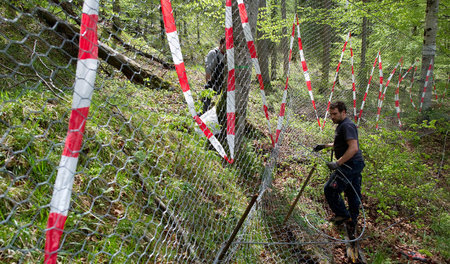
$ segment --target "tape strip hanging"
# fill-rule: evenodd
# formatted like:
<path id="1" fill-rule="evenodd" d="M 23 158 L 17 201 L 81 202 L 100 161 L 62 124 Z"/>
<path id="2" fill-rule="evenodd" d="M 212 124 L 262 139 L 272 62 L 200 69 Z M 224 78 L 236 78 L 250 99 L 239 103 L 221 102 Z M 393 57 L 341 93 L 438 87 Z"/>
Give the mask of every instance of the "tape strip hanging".
<path id="1" fill-rule="evenodd" d="M 243 30 L 247 43 L 247 44 L 256 74 L 259 82 L 261 95 L 263 103 L 263 109 L 265 116 L 267 120 L 269 135 L 271 139 L 272 146 L 275 146 L 275 141 L 272 134 L 271 129 L 270 120 L 268 111 L 267 102 L 265 94 L 263 81 L 260 68 L 256 50 L 251 30 L 248 19 L 248 17 L 245 5 L 242 0 L 237 0 L 241 22 Z"/>
<path id="2" fill-rule="evenodd" d="M 44 263 L 49 264 L 55 264 L 57 261 L 57 254 L 60 248 L 60 241 L 68 215 L 70 204 L 74 175 L 76 171 L 84 133 L 92 97 L 94 90 L 94 86 L 98 64 L 98 44 L 97 29 L 99 0 L 86 0 L 83 5 L 80 31 L 78 60 L 77 65 L 71 114 L 69 120 L 69 126 L 61 159 L 58 169 L 51 201 L 50 204 L 50 212 L 48 217 L 44 255 Z"/>
<path id="3" fill-rule="evenodd" d="M 381 111 L 381 110 L 385 96 L 388 86 L 396 70 L 400 64 L 400 60 L 394 68 L 387 80 L 382 96 L 380 99 L 380 101 L 377 112 L 376 121 L 376 129 L 378 129 L 378 124 Z"/>
<path id="4" fill-rule="evenodd" d="M 322 129 L 325 125 L 326 121 L 329 111 L 333 95 L 336 82 L 340 67 L 347 44 L 351 36 L 351 32 L 348 33 L 348 34 L 342 50 L 341 54 L 336 71 L 333 83 L 332 88 L 328 102 L 326 111 L 322 127 Z"/>
<path id="5" fill-rule="evenodd" d="M 299 53 L 301 61 L 304 76 L 306 84 L 313 108 L 314 109 L 319 128 L 322 130 L 320 122 L 320 118 L 319 118 L 312 90 L 311 82 L 310 77 L 308 70 L 307 64 L 305 58 L 302 44 L 301 33 L 299 24 L 299 20 L 297 14 L 296 15 L 297 31 L 298 39 Z"/>
<path id="6" fill-rule="evenodd" d="M 182 90 L 190 112 L 192 117 L 196 122 L 206 137 L 210 142 L 219 154 L 222 157 L 230 163 L 233 163 L 233 160 L 228 158 L 221 144 L 206 125 L 200 118 L 196 112 L 187 76 L 180 45 L 179 39 L 173 14 L 173 11 L 170 0 L 161 0 L 161 4 L 164 24 L 167 38 L 176 70 L 179 79 L 180 85 Z"/>
<path id="7" fill-rule="evenodd" d="M 400 112 L 399 95 L 400 85 L 404 78 L 406 78 L 406 77 L 413 67 L 415 66 L 416 62 L 414 62 L 402 77 L 399 73 L 399 80 L 396 91 L 395 98 L 395 106 L 397 114 L 397 116 L 400 128 L 402 125 L 400 116 Z"/>
<path id="8" fill-rule="evenodd" d="M 430 77 L 433 65 L 433 59 L 431 59 L 428 69 L 425 82 L 423 91 L 420 104 L 419 112 L 423 111 L 422 110 L 424 99 L 426 92 L 428 86 L 429 78 Z"/>
<path id="9" fill-rule="evenodd" d="M 403 56 L 400 60 L 401 64 L 399 70 L 399 77 L 396 89 L 394 94 L 395 108 L 399 125 L 400 128 L 402 125 L 400 117 L 400 110 L 399 97 L 399 93 L 400 85 L 402 78 Z"/>
<path id="10" fill-rule="evenodd" d="M 288 65 L 287 69 L 285 87 L 283 92 L 283 96 L 281 104 L 280 111 L 278 119 L 275 141 L 276 145 L 278 142 L 278 140 L 282 130 L 283 123 L 287 98 L 287 92 L 289 79 L 290 71 L 290 67 L 292 56 L 292 51 L 294 39 L 295 27 L 295 23 L 293 23 L 292 28 L 292 32 L 290 40 L 289 51 Z"/>
<path id="11" fill-rule="evenodd" d="M 370 87 L 371 83 L 371 81 L 373 77 L 374 70 L 376 66 L 378 58 L 378 53 L 377 55 L 373 64 L 373 65 L 368 82 L 363 99 L 360 110 L 357 122 L 357 127 L 359 127 L 361 118 L 365 104 L 366 98 L 367 100 L 368 91 Z"/>
<path id="12" fill-rule="evenodd" d="M 234 42 L 233 27 L 232 14 L 232 0 L 226 0 L 225 27 L 226 48 L 227 56 L 228 77 L 227 78 L 227 140 L 230 151 L 231 160 L 234 160 L 235 136 L 235 122 L 236 118 L 235 107 L 235 67 Z"/>
<path id="13" fill-rule="evenodd" d="M 411 83 L 410 84 L 409 91 L 410 101 L 415 110 L 417 110 L 417 108 L 413 101 L 412 94 L 412 89 L 414 82 L 415 79 L 414 78 L 415 74 L 417 70 L 417 65 L 414 69 L 414 71 L 412 75 Z"/>
<path id="14" fill-rule="evenodd" d="M 353 106 L 355 123 L 357 123 L 358 119 L 357 117 L 356 102 L 356 86 L 355 81 L 354 64 L 353 51 L 351 43 L 352 43 L 350 38 L 349 41 L 349 45 L 351 57 L 350 62 L 351 60 L 351 65 L 352 83 L 353 101 Z"/>
<path id="15" fill-rule="evenodd" d="M 378 53 L 379 67 L 379 93 L 377 101 L 377 107 L 379 107 L 383 89 L 383 74 L 382 65 L 381 52 Z"/>

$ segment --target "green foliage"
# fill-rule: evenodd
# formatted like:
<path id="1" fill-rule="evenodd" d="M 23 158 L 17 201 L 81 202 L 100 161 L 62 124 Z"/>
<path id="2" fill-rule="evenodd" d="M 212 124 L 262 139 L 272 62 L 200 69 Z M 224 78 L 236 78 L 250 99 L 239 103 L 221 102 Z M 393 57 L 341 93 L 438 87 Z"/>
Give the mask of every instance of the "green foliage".
<path id="1" fill-rule="evenodd" d="M 442 212 L 441 214 L 434 218 L 431 227 L 436 236 L 432 238 L 430 242 L 431 242 L 430 249 L 434 249 L 442 254 L 445 259 L 450 259 L 450 214 L 447 212 Z"/>

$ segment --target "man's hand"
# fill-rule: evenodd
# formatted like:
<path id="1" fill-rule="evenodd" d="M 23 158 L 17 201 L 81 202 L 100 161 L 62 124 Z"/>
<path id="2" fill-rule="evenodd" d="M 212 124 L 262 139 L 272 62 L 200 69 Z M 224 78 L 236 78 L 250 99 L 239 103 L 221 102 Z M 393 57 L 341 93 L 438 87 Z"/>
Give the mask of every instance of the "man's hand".
<path id="1" fill-rule="evenodd" d="M 327 165 L 330 170 L 336 170 L 339 166 L 340 165 L 336 162 L 327 162 Z"/>
<path id="2" fill-rule="evenodd" d="M 313 149 L 313 151 L 317 152 L 325 148 L 326 147 L 325 144 L 318 144 L 320 145 L 316 145 Z"/>

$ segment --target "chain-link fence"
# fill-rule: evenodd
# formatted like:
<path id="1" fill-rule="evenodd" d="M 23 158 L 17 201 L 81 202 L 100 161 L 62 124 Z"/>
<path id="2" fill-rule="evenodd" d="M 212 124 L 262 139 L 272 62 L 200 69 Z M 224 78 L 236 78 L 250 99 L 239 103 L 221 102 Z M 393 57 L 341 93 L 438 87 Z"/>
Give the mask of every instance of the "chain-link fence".
<path id="1" fill-rule="evenodd" d="M 365 1 L 214 1 L 97 0 L 81 1 L 7 1 L 0 6 L 0 135 L 0 261 L 7 263 L 83 263 L 87 262 L 116 263 L 334 263 L 339 250 L 347 241 L 325 221 L 332 215 L 321 192 L 328 173 L 320 164 L 329 160 L 329 154 L 320 155 L 311 151 L 314 144 L 333 140 L 333 127 L 327 113 L 330 101 L 341 100 L 346 102 L 350 118 L 358 122 L 364 135 L 376 133 L 375 127 L 397 129 L 399 118 L 405 125 L 417 118 L 424 81 L 413 65 L 422 53 L 421 28 L 404 34 L 408 20 L 393 27 L 394 16 L 380 14 L 365 6 Z M 449 54 L 438 46 L 428 90 L 433 90 L 433 106 L 445 105 Z M 360 235 L 367 224 L 363 205 L 360 220 Z M 400 84 L 398 78 L 409 71 Z"/>

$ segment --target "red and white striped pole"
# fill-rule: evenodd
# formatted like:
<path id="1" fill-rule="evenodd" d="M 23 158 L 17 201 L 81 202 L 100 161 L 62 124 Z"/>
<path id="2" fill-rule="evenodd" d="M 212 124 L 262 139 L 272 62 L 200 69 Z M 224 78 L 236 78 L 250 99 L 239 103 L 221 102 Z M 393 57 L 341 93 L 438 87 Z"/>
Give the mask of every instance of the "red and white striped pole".
<path id="1" fill-rule="evenodd" d="M 187 76 L 182 54 L 178 35 L 173 14 L 173 11 L 170 0 L 161 0 L 161 4 L 164 24 L 167 38 L 178 77 L 182 91 L 188 106 L 191 115 L 205 135 L 210 142 L 219 154 L 222 157 L 230 163 L 232 163 L 234 159 L 228 159 L 228 158 L 221 144 L 206 125 L 200 118 L 196 112 Z"/>
<path id="2" fill-rule="evenodd" d="M 409 91 L 410 101 L 411 103 L 415 110 L 416 109 L 417 111 L 417 108 L 413 101 L 412 94 L 412 89 L 414 82 L 414 76 L 417 70 L 417 65 L 414 69 L 414 71 L 412 75 L 411 83 L 410 84 Z"/>
<path id="3" fill-rule="evenodd" d="M 400 85 L 403 80 L 415 65 L 416 63 L 415 61 L 406 72 L 403 76 L 400 76 L 399 74 L 399 82 L 398 82 L 396 94 L 395 99 L 395 105 L 397 113 L 398 123 L 399 121 L 399 126 L 401 127 L 402 125 L 400 117 L 400 113 L 399 98 L 399 91 Z"/>
<path id="4" fill-rule="evenodd" d="M 431 59 L 428 69 L 425 82 L 420 105 L 419 112 L 423 111 L 422 110 L 424 99 L 426 92 L 428 86 L 429 78 L 430 77 L 433 65 L 433 59 Z"/>
<path id="5" fill-rule="evenodd" d="M 225 27 L 226 42 L 227 62 L 228 71 L 227 88 L 227 140 L 230 151 L 230 155 L 232 160 L 234 159 L 235 137 L 235 122 L 236 118 L 235 109 L 235 74 L 234 51 L 234 38 L 233 31 L 232 8 L 232 0 L 226 0 Z"/>
<path id="6" fill-rule="evenodd" d="M 370 75 L 367 87 L 366 88 L 365 92 L 361 106 L 357 123 L 358 128 L 359 126 L 362 114 L 364 108 L 365 102 L 367 98 L 368 91 L 370 87 L 371 83 L 371 81 L 373 77 L 374 70 L 376 66 L 378 57 L 378 53 L 377 55 L 374 62 Z"/>
<path id="7" fill-rule="evenodd" d="M 349 43 L 351 58 L 350 60 L 351 62 L 352 83 L 353 99 L 353 104 L 354 114 L 355 124 L 358 120 L 357 116 L 356 103 L 356 88 L 355 81 L 354 64 L 353 51 L 351 43 L 351 39 L 349 39 Z"/>
<path id="8" fill-rule="evenodd" d="M 290 40 L 290 45 L 287 71 L 286 76 L 285 88 L 284 88 L 282 101 L 281 104 L 280 111 L 278 119 L 275 141 L 276 145 L 278 143 L 279 135 L 281 134 L 283 123 L 287 98 L 287 94 L 288 84 L 290 72 L 290 65 L 292 57 L 292 51 L 294 39 L 295 27 L 295 23 L 293 23 L 292 30 L 292 32 Z"/>
<path id="9" fill-rule="evenodd" d="M 436 101 L 438 101 L 438 96 L 437 92 L 436 87 L 435 75 L 433 73 L 432 79 L 433 77 L 433 93 L 434 91 Z"/>
<path id="10" fill-rule="evenodd" d="M 400 116 L 400 109 L 399 98 L 400 84 L 402 80 L 402 72 L 403 62 L 403 58 L 402 56 L 400 60 L 401 64 L 399 70 L 399 77 L 397 86 L 394 94 L 395 108 L 399 125 L 400 127 L 402 126 Z"/>
<path id="11" fill-rule="evenodd" d="M 237 0 L 238 4 L 240 17 L 241 19 L 241 23 L 247 43 L 247 44 L 256 74 L 259 82 L 261 95 L 263 103 L 263 108 L 267 121 L 269 133 L 273 146 L 275 146 L 275 141 L 272 134 L 271 129 L 270 120 L 268 110 L 262 77 L 258 59 L 256 49 L 251 31 L 250 25 L 249 24 L 248 17 L 245 5 L 242 0 Z"/>
<path id="12" fill-rule="evenodd" d="M 382 106 L 385 96 L 388 86 L 397 68 L 400 64 L 400 60 L 394 68 L 389 77 L 387 81 L 381 98 L 380 101 L 378 108 L 376 120 L 376 129 L 378 129 L 378 124 L 381 111 Z"/>
<path id="13" fill-rule="evenodd" d="M 351 36 L 351 32 L 348 33 L 348 34 L 342 50 L 341 54 L 336 71 L 334 79 L 330 96 L 328 102 L 326 111 L 322 128 L 325 126 L 326 121 L 329 111 L 334 91 L 335 86 L 337 79 L 338 74 L 343 57 L 348 41 L 349 40 Z"/>
<path id="14" fill-rule="evenodd" d="M 97 33 L 98 11 L 99 4 L 98 0 L 86 0 L 83 5 L 79 44 L 79 50 L 72 106 L 67 135 L 64 148 L 58 170 L 50 206 L 50 213 L 48 218 L 46 235 L 44 263 L 49 264 L 57 263 L 57 253 L 60 247 L 59 242 L 63 232 L 69 209 L 73 183 L 76 170 L 84 132 L 92 97 L 94 90 L 94 86 L 98 64 L 98 40 Z"/>
<path id="15" fill-rule="evenodd" d="M 309 95 L 312 103 L 313 109 L 314 109 L 319 128 L 322 130 L 320 122 L 320 119 L 317 111 L 312 89 L 310 77 L 308 70 L 307 64 L 305 58 L 302 44 L 300 27 L 299 24 L 299 20 L 297 15 L 296 13 L 297 31 L 298 39 L 299 53 L 301 61 L 304 76 Z"/>

